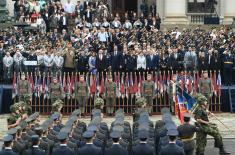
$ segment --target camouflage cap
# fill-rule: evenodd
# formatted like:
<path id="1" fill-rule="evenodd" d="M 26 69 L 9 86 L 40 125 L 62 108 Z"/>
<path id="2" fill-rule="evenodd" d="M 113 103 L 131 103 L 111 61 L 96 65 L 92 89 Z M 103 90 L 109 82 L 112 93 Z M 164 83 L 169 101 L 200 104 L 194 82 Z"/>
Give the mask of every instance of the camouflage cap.
<path id="1" fill-rule="evenodd" d="M 99 106 L 104 105 L 104 100 L 101 98 L 96 98 L 95 101 L 95 106 Z"/>
<path id="2" fill-rule="evenodd" d="M 147 102 L 145 98 L 144 97 L 140 97 L 136 99 L 136 105 L 140 105 L 139 106 L 143 105 Z"/>
<path id="3" fill-rule="evenodd" d="M 16 110 L 16 109 L 15 105 L 11 105 L 10 108 L 10 112 L 15 112 Z"/>
<path id="4" fill-rule="evenodd" d="M 198 95 L 195 97 L 197 101 L 197 104 L 201 105 L 206 103 L 204 102 L 207 102 L 207 98 L 202 94 L 198 93 L 200 94 L 196 94 Z"/>

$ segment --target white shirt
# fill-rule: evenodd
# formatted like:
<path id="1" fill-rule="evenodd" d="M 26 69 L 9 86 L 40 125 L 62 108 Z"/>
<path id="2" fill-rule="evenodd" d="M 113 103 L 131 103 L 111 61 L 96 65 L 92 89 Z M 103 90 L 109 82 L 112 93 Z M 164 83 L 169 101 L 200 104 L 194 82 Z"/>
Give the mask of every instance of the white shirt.
<path id="1" fill-rule="evenodd" d="M 50 55 L 45 55 L 44 58 L 44 65 L 47 67 L 51 67 L 53 64 L 54 63 L 53 58 L 54 58 L 53 55 L 48 56 Z"/>
<path id="2" fill-rule="evenodd" d="M 53 60 L 55 65 L 58 67 L 62 67 L 64 62 L 64 58 L 62 56 L 58 56 L 56 55 Z"/>
<path id="3" fill-rule="evenodd" d="M 107 32 L 100 32 L 99 31 L 98 36 L 99 41 L 104 42 L 106 42 L 108 38 L 108 36 Z"/>
<path id="4" fill-rule="evenodd" d="M 4 56 L 3 60 L 3 64 L 7 67 L 10 67 L 13 63 L 13 58 L 11 56 L 7 57 L 9 56 Z"/>
<path id="5" fill-rule="evenodd" d="M 75 10 L 75 5 L 71 3 L 66 3 L 64 6 L 64 11 L 67 13 L 73 13 Z"/>
<path id="6" fill-rule="evenodd" d="M 146 69 L 146 60 L 145 56 L 138 56 L 137 59 L 137 69 L 143 68 L 141 69 Z"/>

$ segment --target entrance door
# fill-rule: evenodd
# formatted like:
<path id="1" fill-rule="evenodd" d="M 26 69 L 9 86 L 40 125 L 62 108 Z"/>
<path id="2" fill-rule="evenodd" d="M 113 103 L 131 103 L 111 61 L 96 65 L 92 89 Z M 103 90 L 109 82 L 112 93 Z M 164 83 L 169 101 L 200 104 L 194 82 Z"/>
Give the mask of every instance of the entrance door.
<path id="1" fill-rule="evenodd" d="M 137 12 L 137 5 L 138 1 L 137 3 L 138 0 L 112 0 L 112 4 L 111 2 L 112 8 L 112 12 L 113 14 L 118 13 L 122 16 L 127 11 L 133 11 Z"/>

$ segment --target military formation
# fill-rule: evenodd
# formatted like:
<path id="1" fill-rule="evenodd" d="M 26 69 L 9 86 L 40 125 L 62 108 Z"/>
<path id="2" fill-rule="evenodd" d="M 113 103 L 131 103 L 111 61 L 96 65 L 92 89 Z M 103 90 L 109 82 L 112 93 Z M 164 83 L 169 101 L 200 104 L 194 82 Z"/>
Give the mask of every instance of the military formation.
<path id="1" fill-rule="evenodd" d="M 133 124 L 125 120 L 124 110 L 120 109 L 115 112 L 114 120 L 109 128 L 107 123 L 103 121 L 103 112 L 104 100 L 101 98 L 96 98 L 95 103 L 95 107 L 92 111 L 91 121 L 87 124 L 80 119 L 81 113 L 80 109 L 76 110 L 70 115 L 65 123 L 61 123 L 63 117 L 60 111 L 63 106 L 62 100 L 57 100 L 53 105 L 53 112 L 44 122 L 40 122 L 39 113 L 35 113 L 28 115 L 23 106 L 22 102 L 14 104 L 11 108 L 11 114 L 8 120 L 8 132 L 3 138 L 4 144 L 0 153 L 5 155 L 7 153 L 22 155 L 29 155 L 33 154 L 40 155 L 108 155 L 172 155 L 192 155 L 196 152 L 196 155 L 204 155 L 207 140 L 205 136 L 209 135 L 213 136 L 215 140 L 215 147 L 219 147 L 219 153 L 222 155 L 231 154 L 225 151 L 222 138 L 219 132 L 217 125 L 210 123 L 208 115 L 214 115 L 206 109 L 208 102 L 206 97 L 200 93 L 195 96 L 197 102 L 190 113 L 184 113 L 184 123 L 177 127 L 173 120 L 170 109 L 165 107 L 161 109 L 162 119 L 156 121 L 155 125 L 150 119 L 148 103 L 147 99 L 139 96 L 136 100 L 137 107 L 133 117 Z M 192 120 L 197 121 L 192 125 Z M 196 133 L 196 142 L 194 140 Z"/>

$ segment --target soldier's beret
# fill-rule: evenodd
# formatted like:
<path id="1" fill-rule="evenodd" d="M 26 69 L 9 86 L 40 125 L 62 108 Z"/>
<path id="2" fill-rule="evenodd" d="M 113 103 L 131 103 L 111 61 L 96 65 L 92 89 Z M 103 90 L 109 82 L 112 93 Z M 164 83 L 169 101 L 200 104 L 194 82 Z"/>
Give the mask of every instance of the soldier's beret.
<path id="1" fill-rule="evenodd" d="M 12 128 L 6 132 L 8 133 L 6 134 L 12 135 L 17 133 L 17 129 L 16 128 Z"/>
<path id="2" fill-rule="evenodd" d="M 94 132 L 92 131 L 87 131 L 83 133 L 83 138 L 88 138 L 88 139 L 93 137 L 94 136 Z"/>
<path id="3" fill-rule="evenodd" d="M 120 138 L 121 136 L 121 132 L 115 131 L 114 131 L 110 133 L 110 137 L 113 138 Z"/>
<path id="4" fill-rule="evenodd" d="M 148 138 L 148 131 L 146 130 L 140 130 L 138 133 L 138 138 L 140 139 L 144 139 Z"/>
<path id="5" fill-rule="evenodd" d="M 59 132 L 58 136 L 57 134 L 57 139 L 59 140 L 63 140 L 67 139 L 68 135 L 68 133 L 64 132 Z"/>
<path id="6" fill-rule="evenodd" d="M 3 139 L 4 142 L 9 142 L 13 141 L 13 136 L 8 134 L 4 136 Z"/>

